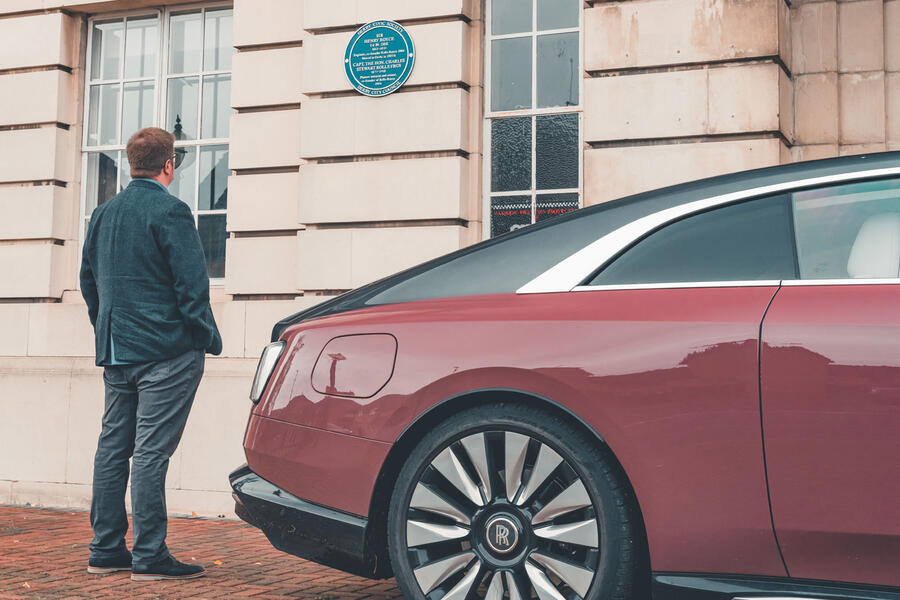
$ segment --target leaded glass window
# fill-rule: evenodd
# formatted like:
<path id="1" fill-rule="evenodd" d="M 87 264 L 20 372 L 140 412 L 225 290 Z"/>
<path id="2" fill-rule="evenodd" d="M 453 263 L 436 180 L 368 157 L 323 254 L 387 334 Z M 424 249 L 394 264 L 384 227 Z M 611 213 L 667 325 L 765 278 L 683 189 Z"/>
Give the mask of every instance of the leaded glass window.
<path id="1" fill-rule="evenodd" d="M 174 132 L 176 151 L 185 155 L 169 191 L 190 206 L 195 217 L 206 257 L 208 274 L 213 279 L 224 277 L 228 170 L 228 143 L 229 133 L 233 11 L 229 6 L 211 5 L 197 8 L 161 10 L 115 18 L 97 18 L 90 21 L 87 67 L 85 129 L 83 152 L 83 233 L 87 230 L 92 210 L 129 185 L 131 175 L 124 148 L 130 136 L 142 127 L 155 126 Z"/>
<path id="2" fill-rule="evenodd" d="M 487 58 L 488 90 L 486 101 L 486 159 L 485 189 L 489 202 L 486 208 L 486 235 L 495 236 L 574 210 L 581 205 L 581 89 L 582 85 L 581 44 L 582 3 L 578 0 L 488 0 Z"/>

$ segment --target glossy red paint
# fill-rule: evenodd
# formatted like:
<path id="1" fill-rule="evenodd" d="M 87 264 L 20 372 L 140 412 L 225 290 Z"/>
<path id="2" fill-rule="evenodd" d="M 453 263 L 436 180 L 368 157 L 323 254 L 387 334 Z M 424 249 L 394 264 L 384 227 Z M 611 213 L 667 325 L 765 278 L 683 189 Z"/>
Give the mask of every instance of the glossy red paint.
<path id="1" fill-rule="evenodd" d="M 349 440 L 363 439 L 390 445 L 426 410 L 450 398 L 481 389 L 507 388 L 541 396 L 568 408 L 595 429 L 615 452 L 636 490 L 648 532 L 653 570 L 786 575 L 771 528 L 763 460 L 758 387 L 758 339 L 760 323 L 776 287 L 598 291 L 554 294 L 484 296 L 426 301 L 370 308 L 313 320 L 288 329 L 289 349 L 253 419 L 256 424 L 276 419 L 314 429 L 297 429 L 293 447 L 302 446 L 304 432 L 325 430 Z M 371 399 L 322 395 L 311 386 L 309 373 L 324 345 L 337 335 L 389 332 L 399 341 L 393 379 Z M 265 476 L 304 499 L 358 513 L 357 493 L 376 477 L 380 464 L 370 459 L 353 465 L 341 458 L 339 467 L 288 460 L 282 447 L 253 432 L 246 439 L 252 469 L 268 461 Z M 335 488 L 351 491 L 343 496 Z"/>
<path id="2" fill-rule="evenodd" d="M 330 432 L 266 418 L 252 417 L 244 441 L 248 465 L 261 477 L 275 483 L 291 494 L 330 507 L 339 507 L 346 512 L 363 516 L 368 513 L 371 492 L 378 472 L 390 448 L 390 444 Z"/>
<path id="3" fill-rule="evenodd" d="M 360 398 L 369 398 L 376 394 L 389 380 L 393 372 L 397 349 L 397 342 L 393 336 L 384 334 L 359 335 L 340 336 L 329 341 L 317 359 L 312 375 L 312 387 L 317 392 L 330 395 Z"/>
<path id="4" fill-rule="evenodd" d="M 771 306 L 764 323 L 761 365 L 765 440 L 774 522 L 791 577 L 900 586 L 900 374 L 900 285 L 826 285 L 781 288 Z"/>

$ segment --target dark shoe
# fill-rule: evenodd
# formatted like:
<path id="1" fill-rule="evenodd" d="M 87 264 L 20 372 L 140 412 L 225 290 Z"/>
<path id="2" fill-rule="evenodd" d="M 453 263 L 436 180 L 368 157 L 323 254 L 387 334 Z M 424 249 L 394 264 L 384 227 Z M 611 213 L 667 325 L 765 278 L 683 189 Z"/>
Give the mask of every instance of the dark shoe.
<path id="1" fill-rule="evenodd" d="M 191 579 L 201 577 L 205 575 L 205 570 L 202 566 L 186 564 L 176 560 L 172 555 L 165 559 L 149 565 L 143 566 L 133 566 L 131 578 L 134 581 L 146 581 Z"/>
<path id="2" fill-rule="evenodd" d="M 93 574 L 107 574 L 120 571 L 128 571 L 132 570 L 132 554 L 128 552 L 112 558 L 102 559 L 90 558 L 87 572 Z"/>

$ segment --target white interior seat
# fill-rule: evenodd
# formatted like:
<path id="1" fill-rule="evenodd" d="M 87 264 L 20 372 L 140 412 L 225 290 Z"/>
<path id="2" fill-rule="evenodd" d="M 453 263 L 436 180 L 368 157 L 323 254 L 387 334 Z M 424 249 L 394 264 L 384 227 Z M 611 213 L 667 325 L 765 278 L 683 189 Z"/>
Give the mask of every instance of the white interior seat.
<path id="1" fill-rule="evenodd" d="M 851 278 L 895 278 L 900 277 L 900 212 L 886 212 L 870 216 L 863 223 L 852 246 L 846 270 Z"/>

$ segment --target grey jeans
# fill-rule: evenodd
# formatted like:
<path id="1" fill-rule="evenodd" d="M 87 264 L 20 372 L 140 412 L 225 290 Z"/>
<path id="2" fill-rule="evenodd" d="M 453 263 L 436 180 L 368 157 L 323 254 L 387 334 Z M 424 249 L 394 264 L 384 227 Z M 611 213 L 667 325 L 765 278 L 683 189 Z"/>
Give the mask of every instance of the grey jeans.
<path id="1" fill-rule="evenodd" d="M 125 504 L 125 495 L 129 472 L 129 460 L 132 456 L 131 489 L 133 524 L 133 565 L 148 565 L 170 556 L 166 543 L 167 519 L 165 484 L 169 460 L 180 440 L 204 369 L 205 351 L 193 350 L 169 360 L 131 365 L 108 366 L 104 368 L 105 407 L 94 465 L 92 502 L 90 515 L 94 536 L 90 546 L 91 559 L 113 558 L 127 551 L 125 537 L 128 527 Z"/>

